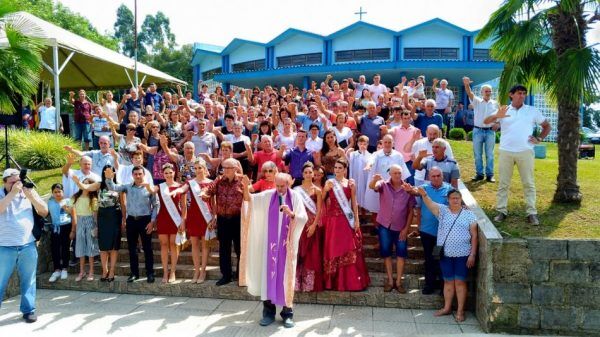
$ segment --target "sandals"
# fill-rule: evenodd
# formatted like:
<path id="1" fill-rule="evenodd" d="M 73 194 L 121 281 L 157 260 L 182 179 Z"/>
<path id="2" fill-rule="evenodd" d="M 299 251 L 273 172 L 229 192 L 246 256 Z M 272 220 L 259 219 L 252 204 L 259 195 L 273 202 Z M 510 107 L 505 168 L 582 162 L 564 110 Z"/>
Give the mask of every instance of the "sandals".
<path id="1" fill-rule="evenodd" d="M 86 277 L 86 273 L 84 272 L 80 273 L 79 273 L 77 277 L 75 279 L 76 282 L 80 282 L 82 279 Z"/>
<path id="2" fill-rule="evenodd" d="M 403 282 L 401 281 L 395 283 L 395 287 L 400 294 L 406 294 L 407 292 L 403 285 Z"/>
<path id="3" fill-rule="evenodd" d="M 393 283 L 389 283 L 386 281 L 384 285 L 384 292 L 391 292 L 394 287 L 394 284 Z"/>
<path id="4" fill-rule="evenodd" d="M 85 279 L 88 281 L 94 281 L 94 274 L 89 274 L 87 278 Z"/>
<path id="5" fill-rule="evenodd" d="M 206 272 L 204 271 L 200 273 L 200 276 L 196 282 L 198 284 L 200 284 L 204 282 L 206 278 Z"/>

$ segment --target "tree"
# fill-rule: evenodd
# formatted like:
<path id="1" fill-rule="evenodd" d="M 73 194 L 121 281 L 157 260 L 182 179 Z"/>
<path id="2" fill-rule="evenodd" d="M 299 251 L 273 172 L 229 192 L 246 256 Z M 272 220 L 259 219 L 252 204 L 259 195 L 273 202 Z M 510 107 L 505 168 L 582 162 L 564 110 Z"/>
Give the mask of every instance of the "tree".
<path id="1" fill-rule="evenodd" d="M 505 63 L 504 69 L 501 75 L 499 89 L 501 101 L 506 102 L 509 88 L 516 83 L 521 83 L 530 88 L 537 88 L 544 91 L 551 100 L 555 102 L 558 109 L 558 151 L 559 163 L 556 190 L 554 196 L 555 202 L 580 203 L 582 198 L 577 180 L 577 158 L 580 139 L 579 134 L 579 109 L 586 94 L 598 92 L 596 80 L 600 75 L 600 56 L 598 51 L 586 43 L 586 34 L 592 24 L 600 20 L 600 3 L 596 0 L 506 0 L 491 16 L 488 22 L 478 34 L 476 40 L 481 41 L 494 37 L 491 53 L 494 58 Z"/>
<path id="2" fill-rule="evenodd" d="M 43 46 L 42 39 L 31 37 L 39 34 L 39 28 L 31 25 L 28 21 L 16 19 L 10 15 L 17 11 L 15 7 L 6 2 L 0 2 L 0 70 L 0 112 L 10 114 L 15 113 L 15 108 L 12 102 L 18 102 L 20 97 L 27 103 L 36 92 L 42 65 L 41 53 Z"/>
<path id="3" fill-rule="evenodd" d="M 25 11 L 53 24 L 95 42 L 108 48 L 116 51 L 118 46 L 117 40 L 106 34 L 100 34 L 88 19 L 81 15 L 73 12 L 67 7 L 58 2 L 55 3 L 51 0 L 0 0 L 4 3 L 11 4 L 17 11 Z"/>
<path id="4" fill-rule="evenodd" d="M 190 44 L 185 44 L 180 49 L 168 48 L 165 46 L 160 47 L 160 49 L 155 50 L 155 54 L 148 56 L 148 65 L 171 75 L 188 83 L 193 83 L 190 61 L 192 57 L 193 46 Z"/>
<path id="5" fill-rule="evenodd" d="M 159 11 L 155 16 L 149 15 L 146 16 L 142 25 L 140 35 L 140 42 L 146 46 L 147 50 L 151 50 L 153 51 L 162 49 L 163 47 L 174 48 L 175 44 L 175 36 L 170 29 L 170 20 L 163 12 Z"/>
<path id="6" fill-rule="evenodd" d="M 117 10 L 117 18 L 114 27 L 115 32 L 114 37 L 119 41 L 120 51 L 123 54 L 129 57 L 133 57 L 134 55 L 135 42 L 134 31 L 134 16 L 131 10 L 122 3 Z M 143 51 L 138 48 L 138 54 L 145 56 L 145 48 Z M 138 45 L 139 48 L 139 42 Z"/>

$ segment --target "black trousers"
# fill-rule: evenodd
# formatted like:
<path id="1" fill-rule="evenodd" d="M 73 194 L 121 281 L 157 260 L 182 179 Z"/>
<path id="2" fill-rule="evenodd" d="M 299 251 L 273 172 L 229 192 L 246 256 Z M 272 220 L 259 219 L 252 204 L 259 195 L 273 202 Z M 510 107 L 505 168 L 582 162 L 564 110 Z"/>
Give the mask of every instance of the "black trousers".
<path id="1" fill-rule="evenodd" d="M 219 256 L 220 270 L 224 279 L 230 280 L 232 277 L 232 271 L 231 252 L 232 244 L 237 257 L 236 273 L 239 273 L 240 243 L 241 220 L 240 215 L 232 216 L 225 216 L 217 215 L 217 235 L 219 243 Z"/>
<path id="2" fill-rule="evenodd" d="M 53 262 L 53 266 L 54 270 L 68 269 L 69 265 L 70 251 L 70 242 L 69 235 L 72 228 L 71 224 L 60 226 L 60 233 L 51 232 L 51 253 Z"/>
<path id="3" fill-rule="evenodd" d="M 151 215 L 146 216 L 142 216 L 135 218 L 129 215 L 126 220 L 126 232 L 130 262 L 131 273 L 134 275 L 139 277 L 139 261 L 137 253 L 137 247 L 138 237 L 141 237 L 142 245 L 144 251 L 146 274 L 148 276 L 154 274 L 153 263 L 154 265 L 152 247 L 152 234 L 147 234 L 146 227 L 151 220 Z"/>
<path id="4" fill-rule="evenodd" d="M 438 287 L 440 283 L 440 269 L 439 262 L 433 257 L 432 253 L 433 249 L 436 245 L 437 237 L 420 231 L 421 240 L 424 252 L 425 264 L 425 286 L 430 289 L 434 289 Z"/>
<path id="5" fill-rule="evenodd" d="M 276 313 L 276 306 L 269 300 L 265 300 L 267 301 L 263 301 L 263 317 L 274 317 Z M 293 318 L 293 309 L 289 307 L 283 306 L 281 313 L 280 311 L 280 316 L 284 319 L 289 318 Z"/>

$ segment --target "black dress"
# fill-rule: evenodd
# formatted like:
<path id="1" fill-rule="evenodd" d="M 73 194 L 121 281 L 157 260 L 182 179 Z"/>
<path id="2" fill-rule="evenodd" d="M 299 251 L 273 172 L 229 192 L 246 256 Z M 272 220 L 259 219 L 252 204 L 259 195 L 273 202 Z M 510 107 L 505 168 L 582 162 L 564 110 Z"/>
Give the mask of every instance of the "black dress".
<path id="1" fill-rule="evenodd" d="M 97 216 L 98 220 L 98 241 L 100 251 L 120 250 L 121 234 L 121 228 L 122 216 L 118 192 L 103 189 L 99 191 L 98 204 L 98 212 Z"/>

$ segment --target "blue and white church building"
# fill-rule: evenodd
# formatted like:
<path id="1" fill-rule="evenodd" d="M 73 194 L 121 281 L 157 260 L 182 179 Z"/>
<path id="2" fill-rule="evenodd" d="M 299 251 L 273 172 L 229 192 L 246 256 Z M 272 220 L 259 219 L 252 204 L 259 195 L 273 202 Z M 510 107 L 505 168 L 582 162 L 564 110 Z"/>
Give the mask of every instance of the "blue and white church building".
<path id="1" fill-rule="evenodd" d="M 470 31 L 438 18 L 417 25 L 396 31 L 363 21 L 359 21 L 328 35 L 321 35 L 292 28 L 286 30 L 268 42 L 259 42 L 236 38 L 224 47 L 199 43 L 195 44 L 192 58 L 194 94 L 198 93 L 198 80 L 220 83 L 226 93 L 230 87 L 250 88 L 257 85 L 286 86 L 291 83 L 301 88 L 309 88 L 311 81 L 322 82 L 328 73 L 338 80 L 351 77 L 357 80 L 359 75 L 365 75 L 369 84 L 374 74 L 380 74 L 382 83 L 391 88 L 400 82 L 403 75 L 410 79 L 425 74 L 428 86 L 434 77 L 448 79 L 449 87 L 455 91 L 456 102 L 468 100 L 462 85 L 462 76 L 469 76 L 477 87 L 484 83 L 496 83 L 503 69 L 503 63 L 490 58 L 491 40 L 476 43 L 475 38 L 479 30 Z M 535 102 L 545 110 L 549 109 L 543 101 Z M 534 104 L 535 96 L 531 94 L 528 104 Z M 542 111 L 548 115 L 556 113 L 551 111 Z"/>

